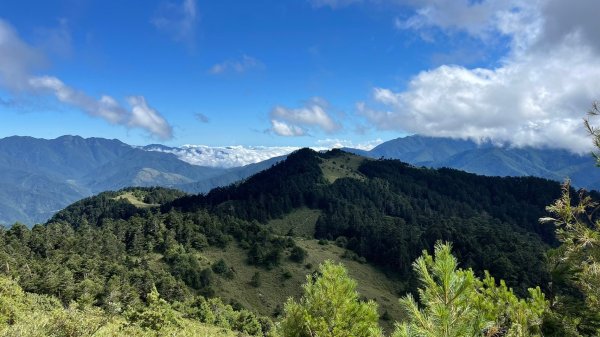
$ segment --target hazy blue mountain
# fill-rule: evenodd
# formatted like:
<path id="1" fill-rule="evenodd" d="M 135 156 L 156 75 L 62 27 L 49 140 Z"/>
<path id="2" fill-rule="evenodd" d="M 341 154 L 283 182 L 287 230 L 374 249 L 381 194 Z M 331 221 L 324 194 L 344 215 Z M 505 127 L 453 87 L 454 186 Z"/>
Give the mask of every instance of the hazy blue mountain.
<path id="1" fill-rule="evenodd" d="M 148 151 L 128 145 L 120 141 L 98 138 L 84 138 L 77 136 L 64 136 L 49 140 L 15 136 L 0 139 L 0 224 L 11 224 L 18 221 L 27 224 L 32 224 L 45 221 L 57 211 L 82 198 L 107 190 L 114 190 L 129 186 L 163 186 L 168 187 L 196 183 L 202 184 L 203 191 L 241 179 L 271 165 L 266 164 L 228 170 L 221 168 L 197 166 L 181 161 L 174 154 Z"/>
<path id="2" fill-rule="evenodd" d="M 69 182 L 63 182 L 41 174 L 9 169 L 0 169 L 0 224 L 10 224 L 16 221 L 26 223 L 30 223 L 42 221 L 50 217 L 57 211 L 61 209 L 70 201 L 77 200 L 86 195 L 90 194 L 89 190 L 83 189 Z"/>
<path id="3" fill-rule="evenodd" d="M 180 160 L 174 155 L 169 153 L 153 152 L 132 148 L 129 152 L 90 171 L 83 179 L 84 183 L 95 192 L 119 189 L 126 186 L 161 186 L 168 187 L 208 179 L 224 173 L 226 169 L 192 165 Z"/>
<path id="4" fill-rule="evenodd" d="M 111 140 L 99 138 L 91 138 L 85 139 L 78 136 L 64 136 L 51 140 L 14 136 L 0 139 L 0 168 L 12 168 L 23 171 L 32 172 L 65 178 L 77 178 L 81 177 L 91 170 L 123 155 L 131 150 L 130 146 L 117 140 Z"/>
<path id="5" fill-rule="evenodd" d="M 130 151 L 131 147 L 117 140 L 112 140 L 97 138 L 84 139 L 76 136 L 65 136 L 50 140 L 14 136 L 0 139 L 0 223 L 8 224 L 18 221 L 29 224 L 45 220 L 55 212 L 70 203 L 93 193 L 88 187 L 80 183 L 80 179 L 92 169 L 108 162 Z"/>
<path id="6" fill-rule="evenodd" d="M 535 176 L 561 181 L 569 177 L 575 186 L 600 190 L 600 170 L 594 169 L 596 161 L 589 155 L 577 155 L 564 150 L 549 149 L 500 147 L 488 143 L 478 144 L 472 141 L 443 138 L 428 137 L 415 135 L 396 139 L 383 143 L 369 151 L 346 149 L 348 151 L 374 158 L 382 157 L 400 160 L 418 166 L 441 167 L 447 167 L 489 176 Z"/>
<path id="7" fill-rule="evenodd" d="M 429 166 L 449 158 L 465 151 L 477 149 L 480 147 L 474 142 L 466 140 L 461 140 L 445 138 L 439 138 L 420 136 L 408 136 L 410 137 L 399 138 L 382 143 L 368 152 L 372 156 L 398 159 L 413 164 Z M 491 144 L 483 144 L 480 148 L 490 148 Z"/>

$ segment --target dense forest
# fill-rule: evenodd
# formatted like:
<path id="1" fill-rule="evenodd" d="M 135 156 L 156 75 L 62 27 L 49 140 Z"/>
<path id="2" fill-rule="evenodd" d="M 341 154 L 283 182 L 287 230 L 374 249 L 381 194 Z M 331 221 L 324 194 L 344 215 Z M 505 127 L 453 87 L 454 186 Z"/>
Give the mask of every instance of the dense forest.
<path id="1" fill-rule="evenodd" d="M 532 285 L 546 283 L 548 276 L 543 264 L 546 248 L 556 244 L 552 226 L 538 224 L 538 219 L 546 214 L 544 208 L 560 195 L 560 186 L 557 182 L 536 178 L 502 178 L 478 176 L 450 169 L 435 169 L 416 168 L 396 160 L 362 160 L 357 169 L 360 178 L 341 177 L 330 185 L 322 173 L 321 167 L 322 161 L 328 161 L 342 170 L 358 158 L 336 150 L 320 155 L 306 149 L 295 153 L 285 162 L 250 178 L 243 184 L 214 189 L 210 194 L 184 197 L 163 206 L 163 211 L 188 212 L 206 208 L 214 214 L 263 223 L 300 207 L 316 208 L 323 211 L 316 224 L 315 238 L 338 241 L 358 255 L 400 274 L 404 277 L 411 275 L 411 264 L 424 248 L 431 249 L 437 240 L 454 242 L 459 258 L 465 265 L 478 271 L 489 270 L 521 291 Z"/>
<path id="2" fill-rule="evenodd" d="M 313 240 L 343 248 L 345 259 L 375 265 L 396 283 L 405 319 L 393 332 L 393 336 L 440 336 L 439 332 L 418 326 L 418 322 L 442 320 L 436 307 L 464 313 L 465 328 L 447 336 L 593 336 L 599 332 L 600 318 L 593 308 L 598 299 L 590 296 L 588 283 L 564 275 L 579 273 L 577 262 L 589 255 L 586 250 L 575 255 L 577 240 L 569 236 L 569 223 L 581 218 L 583 229 L 593 230 L 594 214 L 584 212 L 596 205 L 587 194 L 577 195 L 573 190 L 546 179 L 483 177 L 454 170 L 418 168 L 395 160 L 371 160 L 336 150 L 322 154 L 304 148 L 290 155 L 288 159 L 237 184 L 213 190 L 205 195 L 186 195 L 173 189 L 141 188 L 102 193 L 80 201 L 59 212 L 45 224 L 28 228 L 20 223 L 0 230 L 0 334 L 25 336 L 26 319 L 34 314 L 47 323 L 37 335 L 55 328 L 59 336 L 99 336 L 120 333 L 194 335 L 193 331 L 218 326 L 224 335 L 234 332 L 249 335 L 314 336 L 305 331 L 324 331 L 317 336 L 379 336 L 386 313 L 377 312 L 375 303 L 359 297 L 343 267 L 328 262 L 318 267 L 307 263 L 304 268 L 307 278 L 302 299 L 288 301 L 268 317 L 256 313 L 257 309 L 221 300 L 216 285 L 240 272 L 221 259 L 207 264 L 203 257 L 210 249 L 219 249 L 226 254 L 235 248 L 244 251 L 245 263 L 265 272 L 289 263 L 302 266 L 309 252 L 302 248 L 296 232 L 310 232 Z M 339 295 L 366 321 L 344 322 L 346 328 L 332 332 L 327 317 L 314 318 L 322 313 L 313 297 L 332 302 Z M 312 224 L 303 223 L 283 234 L 274 229 L 271 221 L 287 217 L 301 209 L 313 210 L 318 215 Z M 455 291 L 456 302 L 436 302 L 437 294 Z M 569 218 L 566 205 L 580 202 L 582 211 Z M 258 270 L 247 286 L 257 286 L 261 281 Z M 547 205 L 557 219 L 537 220 L 548 216 Z M 55 327 L 65 314 L 68 318 L 60 329 Z M 326 292 L 334 283 L 341 293 Z"/>

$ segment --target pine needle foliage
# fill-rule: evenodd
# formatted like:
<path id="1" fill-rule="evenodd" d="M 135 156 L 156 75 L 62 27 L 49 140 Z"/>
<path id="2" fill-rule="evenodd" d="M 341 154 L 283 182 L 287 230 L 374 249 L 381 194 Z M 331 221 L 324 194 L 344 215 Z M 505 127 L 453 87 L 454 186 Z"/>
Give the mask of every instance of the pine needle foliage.
<path id="1" fill-rule="evenodd" d="M 581 190 L 577 198 L 572 198 L 570 182 L 566 181 L 563 186 L 562 196 L 546 209 L 552 216 L 540 219 L 540 221 L 554 223 L 556 227 L 556 234 L 561 244 L 550 256 L 550 267 L 556 282 L 576 289 L 580 293 L 575 295 L 559 292 L 555 298 L 556 306 L 562 313 L 568 316 L 577 316 L 574 323 L 584 335 L 594 334 L 600 337 L 600 283 L 600 222 L 595 214 L 599 208 L 599 204 L 593 200 L 588 194 Z M 577 302 L 583 302 L 580 307 Z"/>
<path id="2" fill-rule="evenodd" d="M 382 333 L 378 323 L 377 304 L 372 301 L 365 302 L 360 300 L 356 287 L 356 282 L 349 277 L 345 268 L 340 264 L 335 264 L 331 261 L 327 261 L 319 267 L 320 276 L 307 275 L 307 281 L 303 286 L 304 294 L 298 302 L 291 298 L 285 303 L 284 316 L 280 325 L 281 335 L 287 337 L 381 337 Z"/>
<path id="3" fill-rule="evenodd" d="M 451 254 L 451 245 L 438 242 L 435 246 L 434 252 L 435 258 L 426 252 L 414 262 L 413 266 L 421 284 L 418 292 L 421 306 L 410 293 L 399 301 L 408 318 L 397 326 L 392 337 L 478 337 L 505 336 L 518 337 L 541 336 L 539 329 L 547 304 L 540 289 L 530 289 L 531 297 L 527 300 L 520 299 L 501 281 L 499 286 L 488 273 L 482 281 L 475 276 L 472 270 L 459 269 L 457 259 Z"/>

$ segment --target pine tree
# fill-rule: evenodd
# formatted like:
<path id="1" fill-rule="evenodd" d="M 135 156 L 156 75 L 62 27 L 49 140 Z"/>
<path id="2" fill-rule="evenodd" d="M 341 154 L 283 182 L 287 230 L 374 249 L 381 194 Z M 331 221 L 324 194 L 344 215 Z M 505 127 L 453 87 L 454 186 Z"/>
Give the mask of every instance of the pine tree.
<path id="1" fill-rule="evenodd" d="M 161 298 L 155 286 L 153 286 L 151 292 L 147 296 L 147 306 L 133 311 L 128 314 L 128 319 L 143 328 L 158 331 L 166 327 L 173 326 L 178 326 L 180 317 L 179 319 L 177 312 L 172 309 L 170 304 Z"/>
<path id="2" fill-rule="evenodd" d="M 422 286 L 419 290 L 419 296 L 424 308 L 420 308 L 415 299 L 410 294 L 400 300 L 400 305 L 407 314 L 408 320 L 397 326 L 392 337 L 461 337 L 480 336 L 483 330 L 492 326 L 492 321 L 478 314 L 475 307 L 470 301 L 476 296 L 475 287 L 476 279 L 472 271 L 457 270 L 458 262 L 452 254 L 450 245 L 438 243 L 435 247 L 435 259 L 426 252 L 414 262 L 413 267 L 418 276 Z"/>
<path id="3" fill-rule="evenodd" d="M 546 208 L 554 217 L 541 218 L 541 222 L 553 222 L 557 227 L 557 236 L 562 245 L 559 251 L 560 260 L 575 267 L 575 282 L 580 291 L 585 294 L 586 304 L 591 308 L 600 308 L 600 220 L 593 221 L 593 214 L 598 208 L 598 203 L 593 201 L 590 196 L 580 192 L 579 201 L 576 205 L 572 205 L 569 182 L 564 183 L 562 197 Z"/>
<path id="4" fill-rule="evenodd" d="M 382 333 L 378 325 L 378 319 L 377 306 L 373 301 L 365 302 L 359 300 L 359 295 L 356 289 L 356 282 L 349 277 L 345 268 L 340 264 L 335 264 L 327 260 L 320 268 L 320 275 L 315 277 L 311 275 L 307 276 L 307 281 L 303 286 L 304 294 L 300 300 L 296 301 L 290 298 L 285 304 L 284 315 L 280 328 L 282 335 L 286 337 L 381 337 Z"/>
<path id="5" fill-rule="evenodd" d="M 564 183 L 561 197 L 552 204 L 546 208 L 551 216 L 539 219 L 543 223 L 553 223 L 556 227 L 556 236 L 562 244 L 549 254 L 549 262 L 554 288 L 554 305 L 555 311 L 552 322 L 559 334 L 565 336 L 591 335 L 600 336 L 600 283 L 600 221 L 596 215 L 600 205 L 581 189 L 577 198 L 572 198 L 572 190 L 568 180 Z M 594 102 L 588 116 L 584 121 L 584 125 L 592 139 L 596 150 L 593 154 L 600 167 L 600 133 L 600 128 L 592 124 L 591 119 L 600 116 L 600 102 Z"/>
<path id="6" fill-rule="evenodd" d="M 540 289 L 530 289 L 531 298 L 527 300 L 518 299 L 502 280 L 499 286 L 487 273 L 483 281 L 477 278 L 472 271 L 459 269 L 457 259 L 451 254 L 451 245 L 438 242 L 435 246 L 434 257 L 425 252 L 414 262 L 413 267 L 421 283 L 418 293 L 421 307 L 410 294 L 400 300 L 400 305 L 406 313 L 407 320 L 397 325 L 392 337 L 447 337 L 506 336 L 517 337 L 540 336 L 541 318 L 548 306 Z"/>
<path id="7" fill-rule="evenodd" d="M 562 245 L 550 254 L 550 266 L 552 270 L 553 280 L 560 286 L 555 297 L 555 306 L 562 317 L 559 317 L 560 325 L 566 325 L 575 326 L 578 331 L 584 335 L 600 335 L 600 281 L 600 220 L 594 220 L 594 214 L 598 209 L 598 204 L 581 190 L 576 204 L 572 201 L 569 181 L 564 183 L 562 197 L 546 208 L 552 216 L 540 219 L 541 222 L 550 222 L 555 223 L 557 236 Z M 573 296 L 573 288 L 579 293 Z"/>

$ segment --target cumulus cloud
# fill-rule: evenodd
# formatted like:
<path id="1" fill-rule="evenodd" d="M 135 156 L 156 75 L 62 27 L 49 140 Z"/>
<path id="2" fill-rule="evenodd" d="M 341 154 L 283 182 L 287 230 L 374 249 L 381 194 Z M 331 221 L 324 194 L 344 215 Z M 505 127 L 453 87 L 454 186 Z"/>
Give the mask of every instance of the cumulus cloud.
<path id="1" fill-rule="evenodd" d="M 212 74 L 217 75 L 226 73 L 230 72 L 239 73 L 243 73 L 249 70 L 254 69 L 260 69 L 265 68 L 263 64 L 255 58 L 251 57 L 247 55 L 241 55 L 243 56 L 239 59 L 234 60 L 234 59 L 227 60 L 212 66 L 209 71 Z"/>
<path id="2" fill-rule="evenodd" d="M 164 118 L 154 109 L 149 106 L 143 96 L 129 96 L 127 101 L 131 108 L 131 112 L 127 124 L 131 127 L 138 127 L 147 130 L 159 138 L 164 140 L 172 138 L 173 132 L 172 128 Z"/>
<path id="3" fill-rule="evenodd" d="M 341 128 L 341 125 L 334 121 L 327 111 L 329 107 L 328 102 L 321 98 L 315 97 L 308 101 L 305 105 L 299 108 L 287 108 L 282 106 L 278 106 L 273 109 L 270 114 L 272 127 L 272 131 L 281 136 L 299 136 L 306 135 L 308 129 L 319 129 L 327 133 L 333 133 Z"/>
<path id="4" fill-rule="evenodd" d="M 417 15 L 406 22 L 406 27 L 417 30 L 433 26 L 443 30 L 452 29 L 482 38 L 491 33 L 502 34 L 511 39 L 511 49 L 496 68 L 470 68 L 445 65 L 420 73 L 411 79 L 406 91 L 396 92 L 387 88 L 374 88 L 370 103 L 361 102 L 357 104 L 358 112 L 380 129 L 407 131 L 426 135 L 486 140 L 518 146 L 527 146 L 565 148 L 577 152 L 589 151 L 590 143 L 583 130 L 581 118 L 600 91 L 600 56 L 596 43 L 599 35 L 597 19 L 592 30 L 590 23 L 580 24 L 570 17 L 575 13 L 594 13 L 600 10 L 600 2 L 579 0 L 566 4 L 559 0 L 523 2 L 517 1 L 432 1 L 417 10 Z M 463 22 L 461 13 L 469 13 L 470 19 Z M 453 14 L 442 18 L 443 9 Z"/>
<path id="5" fill-rule="evenodd" d="M 287 124 L 287 123 L 276 120 L 271 120 L 272 126 L 272 131 L 278 135 L 283 136 L 289 137 L 298 136 L 302 136 L 306 134 L 305 130 L 297 126 Z"/>
<path id="6" fill-rule="evenodd" d="M 140 96 L 127 97 L 127 100 L 131 107 L 131 111 L 127 109 L 111 96 L 104 95 L 97 99 L 64 83 L 58 77 L 43 75 L 44 76 L 33 75 L 35 69 L 44 58 L 41 53 L 21 40 L 14 29 L 5 21 L 0 20 L 0 86 L 14 93 L 21 93 L 35 95 L 49 94 L 55 96 L 58 101 L 83 111 L 89 115 L 101 118 L 112 124 L 121 125 L 131 128 L 140 128 L 159 138 L 164 140 L 172 138 L 172 128 L 158 112 L 148 106 L 144 97 Z"/>
<path id="7" fill-rule="evenodd" d="M 180 3 L 175 3 L 171 1 L 166 1 L 160 4 L 156 14 L 151 20 L 151 23 L 159 30 L 171 35 L 174 40 L 179 42 L 192 43 L 193 40 L 198 19 L 198 14 L 196 0 L 184 0 Z"/>

